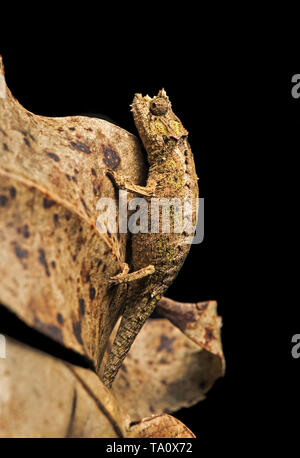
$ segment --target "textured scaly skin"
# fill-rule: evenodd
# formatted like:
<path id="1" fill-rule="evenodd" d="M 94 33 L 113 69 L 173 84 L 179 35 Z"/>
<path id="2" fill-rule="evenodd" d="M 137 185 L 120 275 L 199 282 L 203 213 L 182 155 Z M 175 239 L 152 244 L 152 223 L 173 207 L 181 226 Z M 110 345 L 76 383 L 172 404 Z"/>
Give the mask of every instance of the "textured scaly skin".
<path id="1" fill-rule="evenodd" d="M 132 261 L 130 279 L 128 286 L 127 296 L 123 316 L 115 339 L 106 363 L 102 379 L 105 385 L 110 387 L 118 371 L 136 336 L 162 296 L 177 275 L 189 251 L 192 238 L 190 233 L 174 233 L 171 221 L 171 233 L 142 233 L 132 234 Z M 148 96 L 144 97 L 140 94 L 136 94 L 133 101 L 132 108 L 135 124 L 147 153 L 149 165 L 148 181 L 145 187 L 135 186 L 128 187 L 126 180 L 119 179 L 119 186 L 125 189 L 134 190 L 148 200 L 149 216 L 150 222 L 150 197 L 164 198 L 179 198 L 183 204 L 183 198 L 197 199 L 198 195 L 197 177 L 192 153 L 187 138 L 187 132 L 172 110 L 170 102 L 164 90 L 162 90 L 152 99 Z M 150 265 L 155 267 L 154 273 L 139 279 L 139 273 L 135 276 L 135 272 Z M 193 224 L 196 224 L 196 206 L 193 204 Z M 122 283 L 122 277 L 115 283 Z"/>

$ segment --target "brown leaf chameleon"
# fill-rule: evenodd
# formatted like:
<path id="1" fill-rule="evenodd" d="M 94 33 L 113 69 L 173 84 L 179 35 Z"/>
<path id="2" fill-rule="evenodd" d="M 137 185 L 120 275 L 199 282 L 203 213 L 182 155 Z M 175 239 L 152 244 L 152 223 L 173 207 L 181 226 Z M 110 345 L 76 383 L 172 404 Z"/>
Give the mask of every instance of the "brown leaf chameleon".
<path id="1" fill-rule="evenodd" d="M 189 251 L 193 234 L 185 232 L 178 233 L 174 231 L 174 225 L 170 224 L 170 233 L 143 233 L 139 232 L 131 236 L 132 265 L 125 264 L 121 273 L 111 278 L 111 282 L 116 285 L 126 283 L 128 287 L 124 308 L 123 316 L 105 366 L 102 378 L 105 385 L 110 387 L 136 336 L 162 296 L 173 281 L 182 266 Z M 132 110 L 135 124 L 147 153 L 149 171 L 146 186 L 141 186 L 130 183 L 128 179 L 112 171 L 107 171 L 119 189 L 124 189 L 144 197 L 150 205 L 151 198 L 180 199 L 183 207 L 184 198 L 189 198 L 195 203 L 198 196 L 198 185 L 193 156 L 187 139 L 188 133 L 172 110 L 170 101 L 165 91 L 161 90 L 156 97 L 152 98 L 136 93 L 132 105 Z M 196 208 L 193 204 L 192 220 L 196 221 Z M 150 218 L 150 209 L 147 214 Z"/>

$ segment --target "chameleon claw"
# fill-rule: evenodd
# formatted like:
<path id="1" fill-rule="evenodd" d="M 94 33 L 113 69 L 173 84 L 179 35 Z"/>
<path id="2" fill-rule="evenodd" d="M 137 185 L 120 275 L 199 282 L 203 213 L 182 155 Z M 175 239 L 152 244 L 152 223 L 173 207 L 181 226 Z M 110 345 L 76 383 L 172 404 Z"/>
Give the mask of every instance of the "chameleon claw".
<path id="1" fill-rule="evenodd" d="M 122 270 L 123 271 L 114 276 L 109 278 L 109 283 L 112 284 L 116 284 L 123 283 L 122 278 L 127 275 L 129 271 L 129 267 L 127 263 L 123 263 Z"/>

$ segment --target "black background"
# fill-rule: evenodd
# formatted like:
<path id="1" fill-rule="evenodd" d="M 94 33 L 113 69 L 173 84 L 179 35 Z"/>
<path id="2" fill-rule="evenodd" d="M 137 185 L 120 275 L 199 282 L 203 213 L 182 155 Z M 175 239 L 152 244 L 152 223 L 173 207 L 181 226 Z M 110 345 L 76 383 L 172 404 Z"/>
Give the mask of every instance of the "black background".
<path id="1" fill-rule="evenodd" d="M 278 312 L 273 309 L 271 299 L 256 287 L 268 284 L 265 260 L 269 234 L 261 218 L 261 205 L 265 217 L 274 203 L 276 188 L 259 189 L 259 181 L 272 177 L 274 162 L 273 151 L 265 133 L 273 126 L 273 141 L 275 126 L 271 120 L 266 81 L 272 84 L 272 70 L 263 51 L 259 53 L 257 45 L 226 29 L 201 31 L 202 19 L 190 26 L 179 13 L 169 30 L 158 18 L 147 24 L 133 21 L 122 28 L 112 27 L 111 22 L 99 21 L 99 27 L 83 36 L 78 30 L 46 45 L 43 32 L 38 40 L 25 34 L 16 44 L 8 40 L 0 49 L 4 61 L 7 83 L 13 94 L 23 106 L 34 113 L 49 116 L 63 116 L 88 113 L 105 115 L 121 127 L 136 134 L 129 107 L 135 92 L 148 93 L 151 97 L 164 86 L 173 104 L 173 109 L 187 128 L 199 178 L 200 196 L 205 198 L 205 234 L 203 243 L 193 246 L 185 264 L 168 293 L 169 297 L 182 301 L 191 302 L 213 299 L 218 301 L 218 312 L 223 318 L 222 338 L 226 362 L 226 375 L 208 392 L 206 400 L 191 408 L 175 413 L 201 440 L 204 445 L 223 443 L 233 447 L 237 437 L 247 434 L 247 448 L 264 430 L 263 425 L 276 420 L 278 404 L 282 398 L 280 381 L 282 358 L 295 370 L 296 363 L 290 359 L 290 335 L 285 335 L 284 343 L 275 357 L 273 315 Z M 289 84 L 289 73 L 282 80 L 285 91 Z M 258 248 L 254 239 L 258 234 L 264 248 Z M 283 98 L 281 108 L 289 104 L 288 96 Z M 265 312 L 270 315 L 266 325 L 264 320 Z M 300 120 L 300 101 L 296 111 Z"/>

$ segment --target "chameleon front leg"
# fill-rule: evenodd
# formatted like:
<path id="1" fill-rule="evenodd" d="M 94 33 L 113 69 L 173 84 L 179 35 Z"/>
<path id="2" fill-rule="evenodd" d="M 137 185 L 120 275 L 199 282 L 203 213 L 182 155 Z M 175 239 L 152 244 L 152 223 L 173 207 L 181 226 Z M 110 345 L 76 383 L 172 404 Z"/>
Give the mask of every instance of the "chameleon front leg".
<path id="1" fill-rule="evenodd" d="M 156 185 L 155 182 L 153 182 L 147 183 L 147 186 L 143 186 L 137 185 L 133 183 L 127 178 L 111 170 L 107 170 L 107 173 L 112 179 L 119 189 L 127 190 L 131 192 L 135 193 L 139 195 L 149 196 L 153 196 L 155 192 Z"/>
<path id="2" fill-rule="evenodd" d="M 110 388 L 114 379 L 134 340 L 149 316 L 151 314 L 160 298 L 160 296 L 152 298 L 147 295 L 139 300 L 138 303 L 127 304 L 112 347 L 105 366 L 102 381 L 106 387 Z"/>

